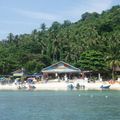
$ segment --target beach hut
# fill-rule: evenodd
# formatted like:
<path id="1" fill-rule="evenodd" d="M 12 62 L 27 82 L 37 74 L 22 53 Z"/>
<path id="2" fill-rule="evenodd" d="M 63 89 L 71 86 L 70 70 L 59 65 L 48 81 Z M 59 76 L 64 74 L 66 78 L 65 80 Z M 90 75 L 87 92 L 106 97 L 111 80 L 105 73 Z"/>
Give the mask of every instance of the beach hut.
<path id="1" fill-rule="evenodd" d="M 19 69 L 13 72 L 12 72 L 14 77 L 21 77 L 25 75 L 25 69 L 21 68 L 23 69 Z"/>
<path id="2" fill-rule="evenodd" d="M 74 77 L 78 78 L 80 75 L 81 70 L 80 69 L 73 66 L 69 64 L 62 61 L 59 62 L 54 64 L 43 69 L 42 70 L 43 75 L 43 79 L 47 79 L 48 80 L 52 79 L 65 80 L 65 81 L 70 80 L 76 78 Z"/>

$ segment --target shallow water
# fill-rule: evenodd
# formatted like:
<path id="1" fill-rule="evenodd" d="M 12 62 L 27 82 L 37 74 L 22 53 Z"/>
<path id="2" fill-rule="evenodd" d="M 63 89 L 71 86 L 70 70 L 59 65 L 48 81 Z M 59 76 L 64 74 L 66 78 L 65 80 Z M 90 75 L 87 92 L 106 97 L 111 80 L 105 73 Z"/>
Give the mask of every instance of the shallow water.
<path id="1" fill-rule="evenodd" d="M 35 92 L 29 91 L 0 91 L 0 120 L 120 120 L 120 92 L 118 91 L 39 91 Z"/>

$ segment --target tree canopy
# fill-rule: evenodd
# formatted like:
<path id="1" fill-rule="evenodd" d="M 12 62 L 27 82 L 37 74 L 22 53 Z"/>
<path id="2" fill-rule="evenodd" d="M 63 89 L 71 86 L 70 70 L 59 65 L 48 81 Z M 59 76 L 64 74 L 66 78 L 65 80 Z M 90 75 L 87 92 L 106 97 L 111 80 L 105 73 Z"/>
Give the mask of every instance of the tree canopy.
<path id="1" fill-rule="evenodd" d="M 109 70 L 113 70 L 110 66 L 111 62 L 114 61 L 120 61 L 120 6 L 118 5 L 119 6 L 114 6 L 109 10 L 104 11 L 100 14 L 96 13 L 97 12 L 90 13 L 86 12 L 79 21 L 73 23 L 68 20 L 65 20 L 63 24 L 56 21 L 48 28 L 46 27 L 45 23 L 41 24 L 40 28 L 39 29 L 35 29 L 30 33 L 32 34 L 25 34 L 15 35 L 11 33 L 8 36 L 5 40 L 1 40 L 0 43 L 0 74 L 8 74 L 17 69 L 23 67 L 29 71 L 29 73 L 40 72 L 41 69 L 53 63 L 61 60 L 67 62 L 71 64 L 79 67 L 82 69 L 89 69 L 95 71 L 99 71 L 108 69 Z"/>

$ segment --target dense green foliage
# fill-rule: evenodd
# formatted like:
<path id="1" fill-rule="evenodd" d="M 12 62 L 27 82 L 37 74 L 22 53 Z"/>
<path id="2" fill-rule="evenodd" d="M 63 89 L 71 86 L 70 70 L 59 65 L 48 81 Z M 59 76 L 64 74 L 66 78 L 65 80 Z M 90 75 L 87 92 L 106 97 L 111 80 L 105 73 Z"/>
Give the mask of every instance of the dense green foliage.
<path id="1" fill-rule="evenodd" d="M 53 22 L 53 23 L 50 28 L 46 28 L 46 24 L 42 24 L 39 29 L 37 29 L 33 30 L 31 34 L 13 35 L 11 32 L 8 36 L 6 40 L 2 40 L 0 43 L 0 74 L 8 74 L 16 69 L 23 67 L 27 69 L 30 73 L 39 72 L 42 68 L 47 66 L 57 61 L 63 60 L 64 61 L 77 66 L 84 70 L 91 70 L 99 72 L 102 71 L 108 71 L 113 68 L 115 62 L 114 63 L 111 69 L 111 61 L 117 61 L 115 60 L 120 61 L 120 6 L 115 6 L 110 9 L 111 10 L 104 11 L 100 14 L 96 13 L 97 12 L 91 13 L 87 13 L 83 14 L 81 20 L 75 23 L 71 23 L 71 22 L 67 20 L 62 24 L 58 22 Z"/>
<path id="2" fill-rule="evenodd" d="M 106 66 L 103 54 L 101 52 L 93 50 L 88 50 L 90 51 L 86 51 L 81 54 L 80 59 L 80 61 L 79 59 L 77 63 L 78 67 L 80 67 L 86 70 L 90 70 L 96 72 L 101 72 L 106 70 Z"/>

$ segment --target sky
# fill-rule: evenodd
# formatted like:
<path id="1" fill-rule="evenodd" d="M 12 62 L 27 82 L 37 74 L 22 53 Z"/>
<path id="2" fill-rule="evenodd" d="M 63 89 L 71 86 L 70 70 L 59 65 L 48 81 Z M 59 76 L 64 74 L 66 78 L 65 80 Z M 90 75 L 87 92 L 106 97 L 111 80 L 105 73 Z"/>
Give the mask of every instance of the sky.
<path id="1" fill-rule="evenodd" d="M 100 13 L 104 10 L 110 9 L 113 5 L 120 5 L 120 0 L 0 0 L 0 40 L 3 39 L 5 39 L 9 33 L 12 33 L 16 35 L 16 34 L 31 33 L 31 31 L 35 29 L 39 29 L 41 24 L 44 23 L 49 27 L 54 21 L 59 21 L 57 22 L 63 23 L 64 20 L 69 20 L 72 22 L 78 21 L 81 17 L 82 14 L 86 12 L 96 12 Z"/>

